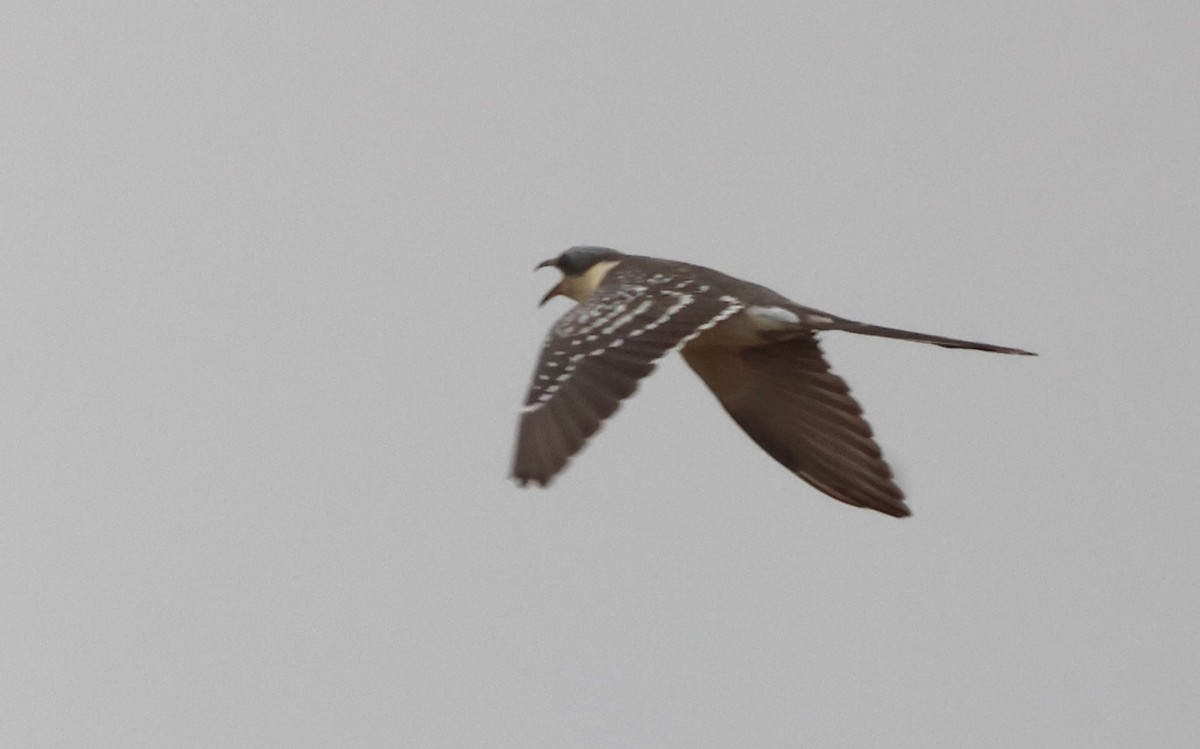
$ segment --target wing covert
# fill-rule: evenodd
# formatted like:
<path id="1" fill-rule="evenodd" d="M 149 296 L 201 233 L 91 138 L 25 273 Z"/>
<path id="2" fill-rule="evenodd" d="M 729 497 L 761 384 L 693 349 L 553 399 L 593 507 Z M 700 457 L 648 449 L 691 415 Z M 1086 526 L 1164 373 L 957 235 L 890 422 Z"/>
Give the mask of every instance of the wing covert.
<path id="1" fill-rule="evenodd" d="M 545 486 L 636 388 L 638 380 L 652 372 L 658 359 L 743 308 L 741 302 L 689 277 L 662 271 L 628 269 L 622 266 L 615 268 L 587 301 L 574 306 L 555 323 L 544 342 L 519 421 L 512 475 L 522 486 L 530 480 Z"/>

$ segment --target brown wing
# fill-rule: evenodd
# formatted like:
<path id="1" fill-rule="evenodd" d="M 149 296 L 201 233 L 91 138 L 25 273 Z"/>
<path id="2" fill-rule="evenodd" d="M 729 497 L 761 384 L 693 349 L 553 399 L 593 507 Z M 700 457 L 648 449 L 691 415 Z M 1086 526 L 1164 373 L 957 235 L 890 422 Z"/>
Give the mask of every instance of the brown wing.
<path id="1" fill-rule="evenodd" d="M 901 490 L 896 484 L 857 402 L 853 399 L 845 382 L 829 370 L 815 337 L 811 336 L 749 348 L 695 347 L 684 350 L 685 359 L 709 387 L 736 422 L 764 450 L 791 471 L 821 491 L 848 504 L 874 509 L 898 517 L 910 515 Z"/>
<path id="2" fill-rule="evenodd" d="M 688 278 L 671 277 L 658 273 L 641 283 L 628 279 L 600 288 L 589 300 L 571 309 L 555 324 L 545 342 L 519 421 L 512 475 L 522 486 L 531 480 L 545 486 L 584 445 L 625 398 L 633 393 L 639 379 L 651 373 L 658 358 L 742 308 L 740 303 Z"/>

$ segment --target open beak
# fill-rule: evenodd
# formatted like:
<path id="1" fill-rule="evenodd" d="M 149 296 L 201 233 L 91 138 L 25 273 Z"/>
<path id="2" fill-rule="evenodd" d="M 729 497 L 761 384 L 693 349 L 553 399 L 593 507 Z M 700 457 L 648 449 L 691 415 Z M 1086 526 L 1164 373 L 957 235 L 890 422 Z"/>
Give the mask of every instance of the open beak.
<path id="1" fill-rule="evenodd" d="M 561 281 L 552 288 L 551 288 L 541 300 L 538 306 L 541 307 L 548 301 L 561 293 Z M 556 266 L 557 258 L 553 258 L 540 263 L 535 267 L 535 271 L 545 267 L 551 267 Z"/>
<path id="2" fill-rule="evenodd" d="M 561 294 L 561 283 L 551 288 L 541 300 L 538 305 L 540 307 L 554 297 Z"/>

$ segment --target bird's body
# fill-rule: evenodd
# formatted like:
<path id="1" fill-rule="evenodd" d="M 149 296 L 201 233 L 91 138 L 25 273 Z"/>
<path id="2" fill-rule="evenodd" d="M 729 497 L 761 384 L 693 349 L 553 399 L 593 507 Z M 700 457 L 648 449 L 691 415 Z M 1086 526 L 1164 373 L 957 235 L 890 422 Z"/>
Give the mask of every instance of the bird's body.
<path id="1" fill-rule="evenodd" d="M 910 513 L 856 401 L 843 381 L 829 370 L 815 336 L 819 332 L 836 330 L 1002 353 L 1030 354 L 1021 350 L 865 324 L 801 306 L 767 288 L 701 266 L 622 253 L 599 247 L 574 247 L 537 267 L 555 265 L 565 276 L 542 301 L 561 294 L 580 302 L 556 322 L 545 342 L 521 416 L 512 476 L 520 482 L 548 483 L 665 354 L 676 348 L 746 433 L 776 460 L 818 489 L 844 502 L 902 517 Z"/>

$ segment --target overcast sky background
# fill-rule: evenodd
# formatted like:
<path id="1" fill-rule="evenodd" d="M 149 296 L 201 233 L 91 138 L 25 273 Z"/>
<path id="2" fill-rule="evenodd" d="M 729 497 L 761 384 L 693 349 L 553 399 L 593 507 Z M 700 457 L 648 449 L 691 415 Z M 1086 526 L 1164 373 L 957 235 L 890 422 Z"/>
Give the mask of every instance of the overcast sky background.
<path id="1" fill-rule="evenodd" d="M 1200 744 L 1200 363 L 1196 327 L 1200 309 L 1200 6 L 1191 2 L 843 3 L 50 3 L 13 0 L 0 27 L 0 739 L 3 747 L 328 746 L 501 747 L 832 747 L 1195 746 Z M 557 275 L 532 266 L 580 242 L 697 262 L 768 285 L 801 303 L 870 322 L 1033 349 L 1040 358 L 1007 357 L 842 335 L 825 338 L 829 358 L 858 394 L 916 514 L 903 521 L 837 504 L 787 473 L 745 438 L 676 356 L 663 365 L 550 490 L 519 489 L 506 479 L 516 415 L 544 332 L 569 302 L 534 307 Z"/>

